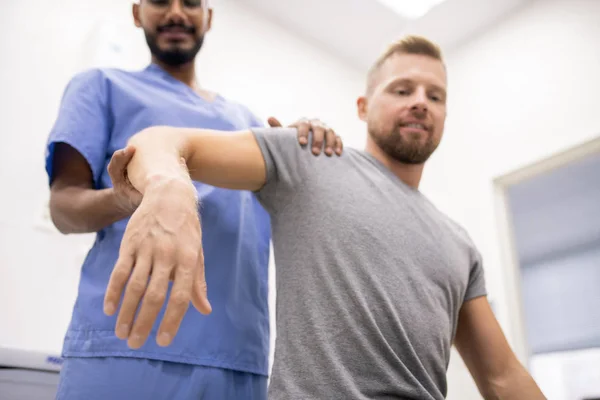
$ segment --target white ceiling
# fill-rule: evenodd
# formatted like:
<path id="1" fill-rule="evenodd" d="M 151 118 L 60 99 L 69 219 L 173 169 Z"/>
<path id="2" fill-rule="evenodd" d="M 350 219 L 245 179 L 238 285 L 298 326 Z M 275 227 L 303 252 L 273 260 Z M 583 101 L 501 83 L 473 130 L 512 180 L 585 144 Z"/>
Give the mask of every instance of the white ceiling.
<path id="1" fill-rule="evenodd" d="M 600 246 L 600 153 L 598 153 L 550 172 L 535 177 L 515 185 L 509 188 L 508 195 L 512 218 L 513 228 L 519 260 L 522 266 L 530 265 L 563 256 L 575 251 L 583 251 L 595 246 Z"/>
<path id="2" fill-rule="evenodd" d="M 387 45 L 404 34 L 421 34 L 438 43 L 446 53 L 508 16 L 533 0 L 447 0 L 432 10 L 426 16 L 414 21 L 406 20 L 386 7 L 376 0 L 233 0 L 257 11 L 301 37 L 319 46 L 363 70 L 367 69 Z"/>

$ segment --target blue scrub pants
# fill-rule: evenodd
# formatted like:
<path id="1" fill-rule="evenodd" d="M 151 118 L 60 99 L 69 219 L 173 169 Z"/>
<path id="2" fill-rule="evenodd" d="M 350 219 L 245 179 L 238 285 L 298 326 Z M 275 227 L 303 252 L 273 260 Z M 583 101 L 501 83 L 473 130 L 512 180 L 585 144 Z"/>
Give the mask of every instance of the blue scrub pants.
<path id="1" fill-rule="evenodd" d="M 164 400 L 267 400 L 267 376 L 225 369 L 143 359 L 104 357 L 102 358 L 65 358 L 61 371 L 56 400 Z"/>

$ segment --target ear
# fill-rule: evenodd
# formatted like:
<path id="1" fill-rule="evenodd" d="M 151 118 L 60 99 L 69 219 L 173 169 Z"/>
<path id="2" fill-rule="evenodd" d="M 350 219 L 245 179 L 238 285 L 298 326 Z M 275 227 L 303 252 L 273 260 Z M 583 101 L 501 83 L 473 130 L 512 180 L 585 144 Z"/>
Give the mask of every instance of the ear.
<path id="1" fill-rule="evenodd" d="M 367 97 L 363 96 L 360 96 L 357 100 L 357 112 L 360 120 L 364 122 L 368 121 L 367 120 L 368 106 L 368 101 Z"/>
<path id="2" fill-rule="evenodd" d="M 211 29 L 212 25 L 213 10 L 212 8 L 208 8 L 206 11 L 206 14 L 204 26 L 204 31 L 205 33 L 209 31 Z"/>
<path id="3" fill-rule="evenodd" d="M 138 3 L 133 3 L 132 8 L 132 13 L 134 21 L 135 26 L 139 28 L 142 26 L 140 18 L 140 4 Z"/>

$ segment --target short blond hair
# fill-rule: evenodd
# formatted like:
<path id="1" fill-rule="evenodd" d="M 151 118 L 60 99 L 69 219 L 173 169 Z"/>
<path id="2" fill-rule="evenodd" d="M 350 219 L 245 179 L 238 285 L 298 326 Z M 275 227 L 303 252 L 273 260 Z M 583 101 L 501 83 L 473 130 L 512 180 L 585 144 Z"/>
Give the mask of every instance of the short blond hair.
<path id="1" fill-rule="evenodd" d="M 384 63 L 390 58 L 395 55 L 407 54 L 412 55 L 422 55 L 430 57 L 444 63 L 442 52 L 439 46 L 424 37 L 416 35 L 408 35 L 394 42 L 387 47 L 386 51 L 381 54 L 370 68 L 367 75 L 367 89 L 371 88 L 372 82 L 374 77 Z"/>

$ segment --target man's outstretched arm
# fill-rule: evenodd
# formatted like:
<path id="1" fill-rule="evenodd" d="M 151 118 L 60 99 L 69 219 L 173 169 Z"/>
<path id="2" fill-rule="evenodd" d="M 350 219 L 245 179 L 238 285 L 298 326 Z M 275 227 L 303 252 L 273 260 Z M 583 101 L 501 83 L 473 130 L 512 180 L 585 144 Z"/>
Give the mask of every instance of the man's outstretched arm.
<path id="1" fill-rule="evenodd" d="M 191 179 L 225 188 L 247 190 L 258 190 L 266 183 L 266 168 L 260 147 L 251 131 L 231 132 L 219 132 L 206 130 L 163 127 L 153 127 L 140 132 L 130 139 L 128 148 L 114 155 L 109 170 L 112 180 L 119 179 L 114 163 L 117 159 L 126 157 L 133 151 L 134 155 L 127 167 L 127 177 L 131 183 L 143 196 L 141 203 L 130 219 L 122 240 L 119 257 L 111 275 L 105 297 L 104 312 L 113 316 L 123 293 L 116 325 L 116 337 L 127 339 L 130 347 L 139 349 L 146 340 L 165 301 L 168 306 L 158 331 L 158 345 L 169 346 L 176 333 L 191 301 L 197 310 L 204 314 L 211 312 L 205 279 L 200 223 L 197 206 L 197 193 Z M 166 298 L 170 279 L 174 282 L 169 299 Z"/>
<path id="2" fill-rule="evenodd" d="M 116 336 L 127 341 L 131 348 L 140 348 L 147 338 L 165 302 L 166 309 L 157 333 L 157 344 L 164 346 L 169 345 L 177 332 L 190 302 L 204 315 L 211 312 L 204 275 L 204 259 L 196 190 L 191 179 L 223 188 L 257 191 L 257 197 L 270 213 L 277 213 L 280 206 L 288 204 L 289 198 L 318 173 L 314 152 L 308 151 L 308 146 L 299 146 L 297 129 L 256 129 L 252 131 L 229 132 L 161 127 L 154 127 L 141 132 L 132 138 L 127 149 L 115 153 L 108 169 L 113 182 L 127 179 L 144 197 L 128 223 L 122 241 L 118 259 L 113 269 L 105 295 L 105 314 L 114 315 L 120 305 L 116 326 Z M 124 169 L 121 161 L 130 157 L 131 161 Z M 173 283 L 167 300 L 170 279 Z"/>
<path id="3" fill-rule="evenodd" d="M 256 191 L 264 185 L 266 178 L 266 166 L 261 150 L 253 133 L 249 131 L 225 132 L 197 129 L 162 127 L 152 127 L 141 132 L 130 138 L 129 145 L 136 149 L 136 153 L 127 168 L 128 176 L 133 186 L 143 194 L 151 184 L 157 185 L 170 180 L 189 184 L 191 179 L 215 186 L 232 189 Z M 181 163 L 181 159 L 185 160 L 187 168 Z"/>

